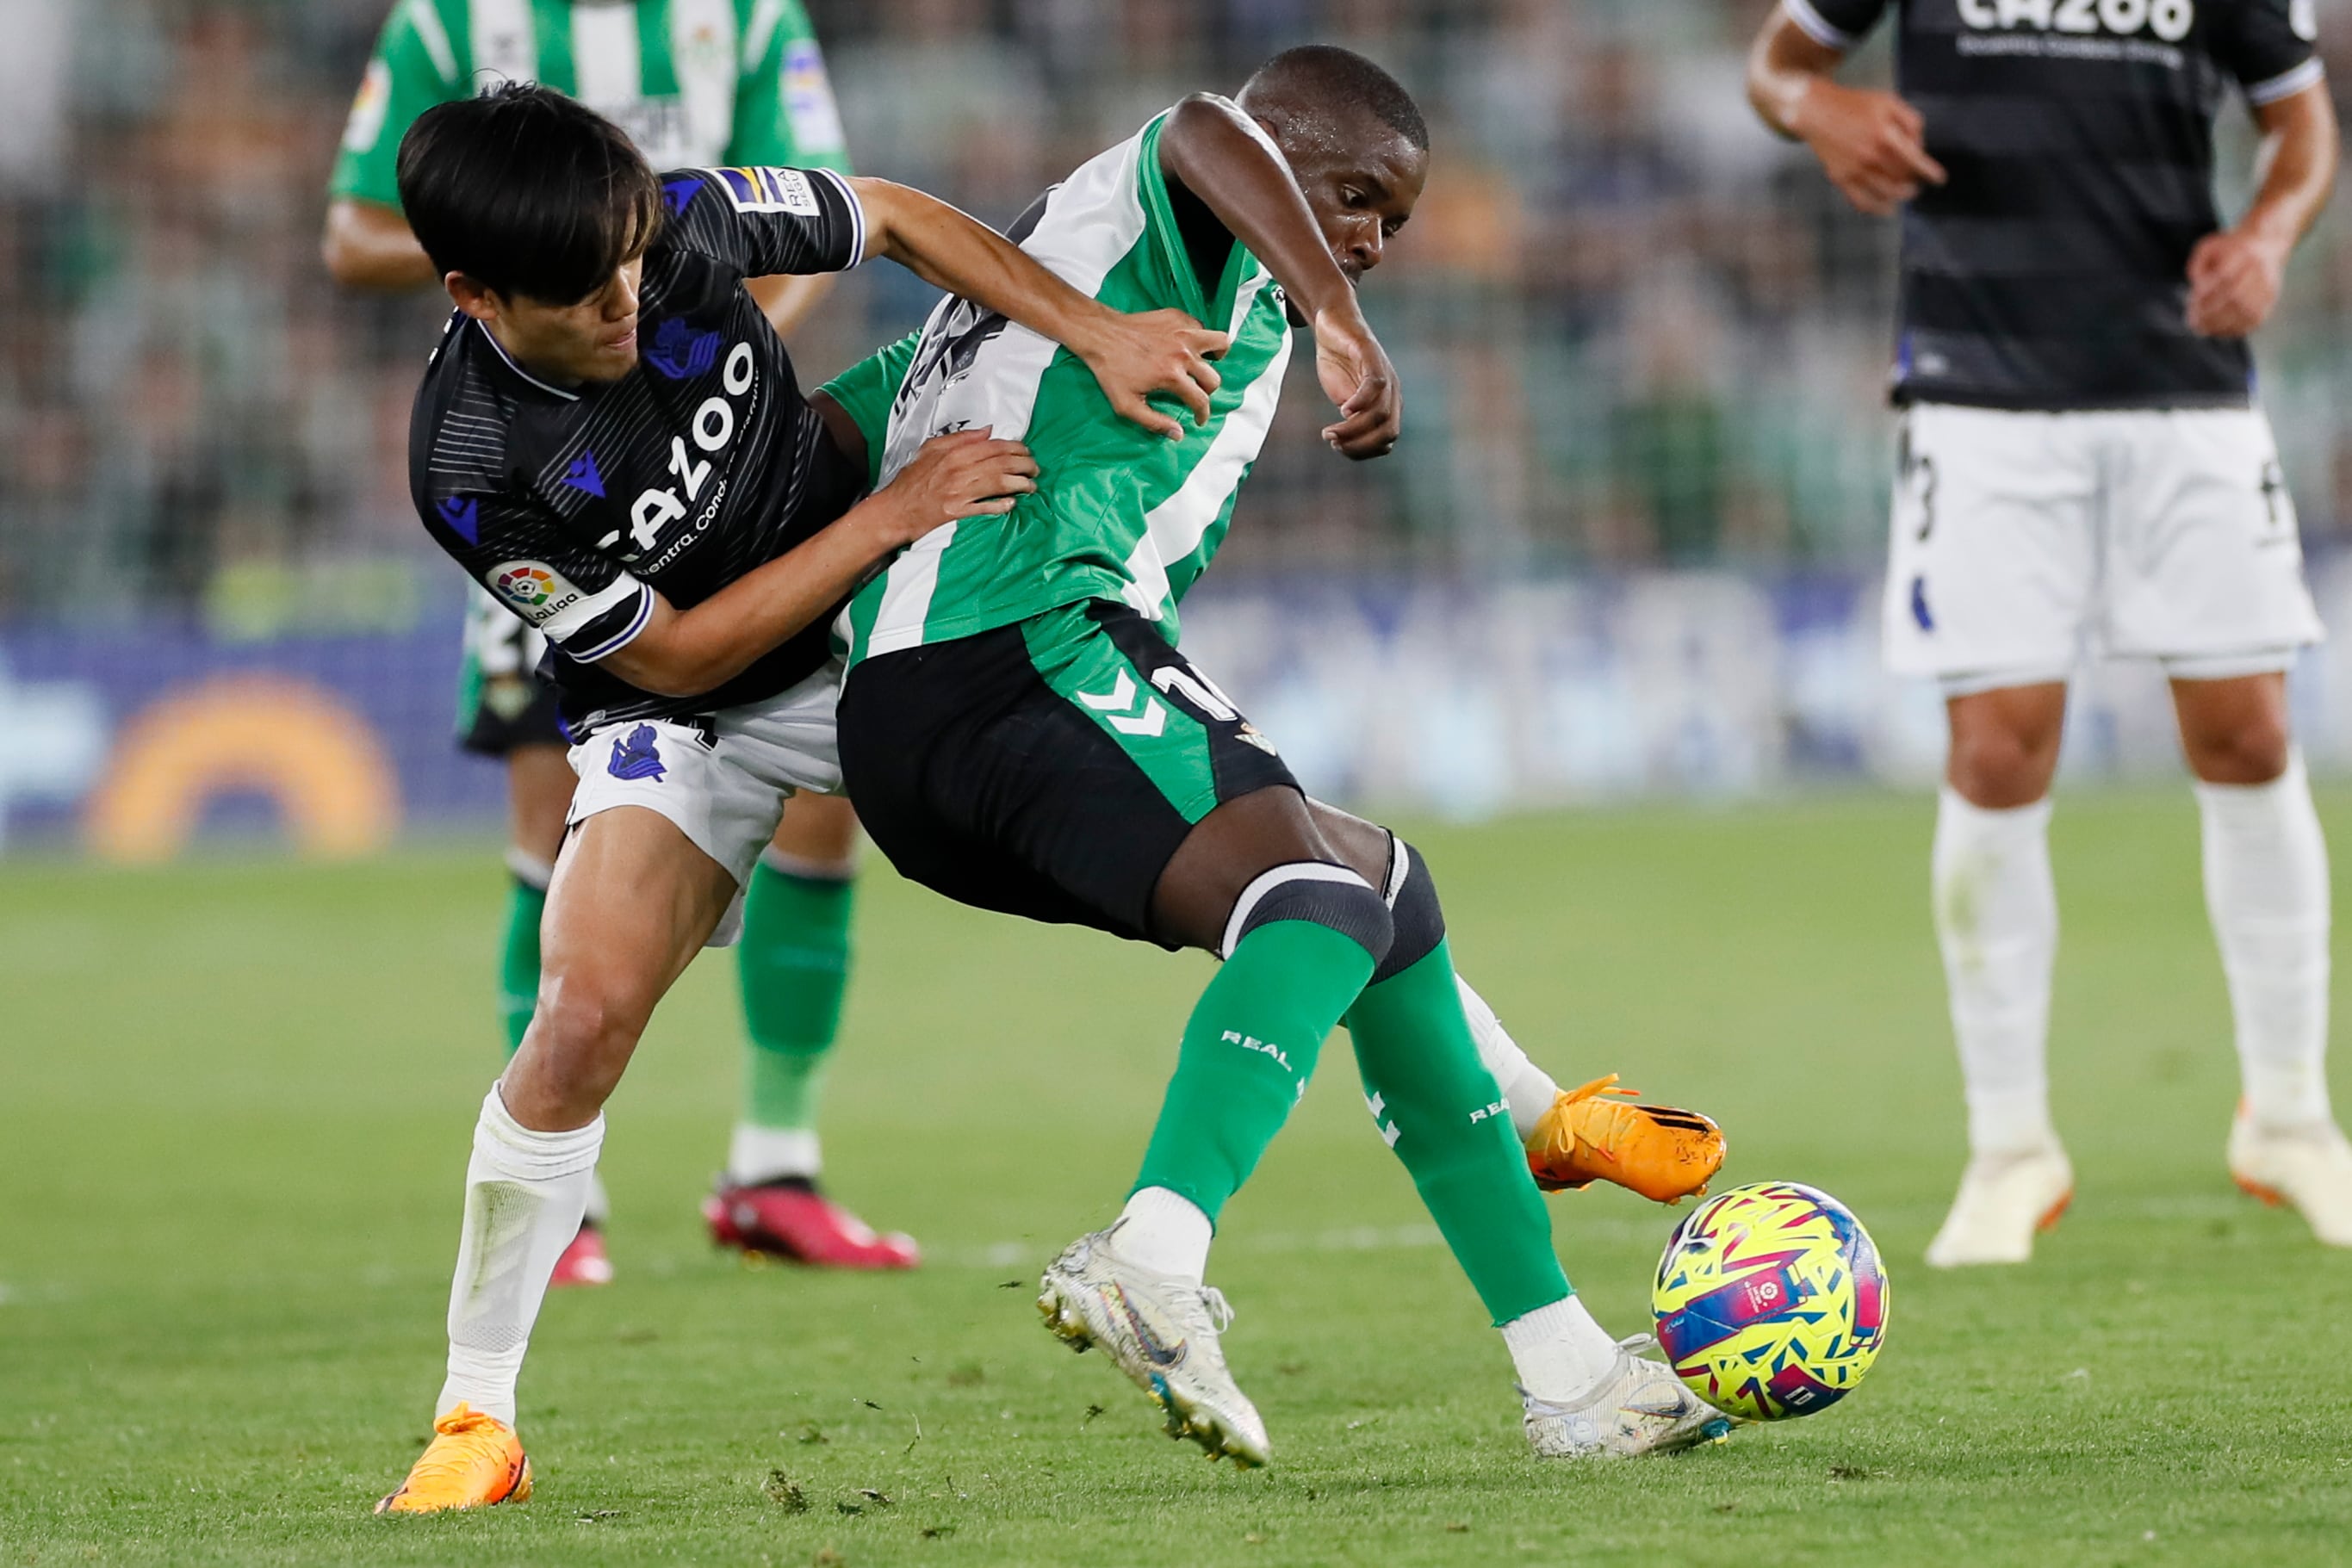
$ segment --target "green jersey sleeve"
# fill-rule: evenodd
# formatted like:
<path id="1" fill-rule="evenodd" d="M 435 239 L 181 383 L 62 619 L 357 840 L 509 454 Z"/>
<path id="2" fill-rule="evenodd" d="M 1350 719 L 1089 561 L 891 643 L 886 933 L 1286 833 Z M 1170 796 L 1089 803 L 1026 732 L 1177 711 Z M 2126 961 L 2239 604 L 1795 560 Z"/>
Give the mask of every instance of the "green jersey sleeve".
<path id="1" fill-rule="evenodd" d="M 879 482 L 892 407 L 916 354 L 921 334 L 915 331 L 849 368 L 820 389 L 844 409 L 864 435 L 869 487 Z"/>
<path id="2" fill-rule="evenodd" d="M 399 0 L 384 25 L 352 104 L 329 184 L 331 197 L 356 197 L 397 209 L 399 204 L 395 173 L 397 150 L 409 124 L 428 107 L 465 95 L 466 71 L 434 0 Z"/>
<path id="3" fill-rule="evenodd" d="M 731 133 L 726 157 L 730 163 L 828 168 L 845 175 L 853 172 L 839 114 L 815 35 L 801 0 L 757 0 L 745 37 L 743 70 L 738 85 Z"/>

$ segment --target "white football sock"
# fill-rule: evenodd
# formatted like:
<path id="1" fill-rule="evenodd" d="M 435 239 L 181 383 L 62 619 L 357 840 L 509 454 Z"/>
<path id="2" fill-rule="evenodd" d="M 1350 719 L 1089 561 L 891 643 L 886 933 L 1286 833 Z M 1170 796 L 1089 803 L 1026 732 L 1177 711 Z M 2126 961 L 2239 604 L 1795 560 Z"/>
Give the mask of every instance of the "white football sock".
<path id="1" fill-rule="evenodd" d="M 753 1186 L 792 1177 L 815 1179 L 822 1172 L 821 1142 L 814 1129 L 778 1129 L 739 1122 L 731 1133 L 727 1169 L 730 1182 L 737 1186 Z"/>
<path id="2" fill-rule="evenodd" d="M 2052 807 L 2048 799 L 2011 810 L 1977 808 L 1947 786 L 1941 793 L 1931 862 L 1935 918 L 1948 980 L 1950 1011 L 1966 1086 L 1971 1152 L 1978 1156 L 1997 1156 L 2055 1144 L 2048 1106 L 2046 1051 L 2051 981 L 2058 938 L 2058 911 L 2046 840 Z"/>
<path id="3" fill-rule="evenodd" d="M 600 1228 L 608 1226 L 610 1215 L 609 1195 L 601 1180 L 601 1173 L 592 1169 L 583 1212 L 583 1223 Z"/>
<path id="4" fill-rule="evenodd" d="M 551 882 L 553 868 L 552 862 L 541 860 L 520 847 L 509 845 L 505 853 L 505 862 L 510 873 L 520 882 L 540 893 L 547 892 Z"/>
<path id="5" fill-rule="evenodd" d="M 1617 1345 L 1594 1320 L 1578 1297 L 1573 1294 L 1503 1324 L 1500 1331 L 1512 1356 L 1521 1387 L 1538 1398 L 1558 1405 L 1572 1405 L 1600 1385 L 1617 1364 Z"/>
<path id="6" fill-rule="evenodd" d="M 1204 1211 L 1173 1190 L 1157 1186 L 1139 1189 L 1127 1201 L 1113 1244 L 1118 1254 L 1144 1268 L 1197 1285 L 1202 1281 L 1214 1228 Z"/>
<path id="7" fill-rule="evenodd" d="M 541 1133 L 524 1128 L 509 1115 L 495 1084 L 483 1103 L 467 1176 L 465 1215 L 449 1312 L 447 1375 L 436 1412 L 444 1415 L 462 1401 L 512 1426 L 516 1413 L 515 1386 L 530 1333 L 555 1263 L 579 1229 L 604 1134 L 603 1116 L 576 1132 Z"/>
<path id="8" fill-rule="evenodd" d="M 1509 1105 L 1514 1126 L 1522 1142 L 1532 1134 L 1538 1121 L 1553 1106 L 1560 1091 L 1556 1082 L 1533 1063 L 1507 1031 L 1492 1008 L 1457 974 L 1457 985 L 1465 1016 L 1481 1061 L 1496 1082 Z"/>
<path id="9" fill-rule="evenodd" d="M 2326 848 L 2299 754 L 2279 779 L 2260 786 L 2195 784 L 2203 830 L 2203 868 L 2208 907 L 2227 976 L 2246 1102 L 2257 1123 L 2292 1127 L 2325 1121 L 2331 1116 L 2325 1063 L 2328 1025 L 2330 894 Z"/>

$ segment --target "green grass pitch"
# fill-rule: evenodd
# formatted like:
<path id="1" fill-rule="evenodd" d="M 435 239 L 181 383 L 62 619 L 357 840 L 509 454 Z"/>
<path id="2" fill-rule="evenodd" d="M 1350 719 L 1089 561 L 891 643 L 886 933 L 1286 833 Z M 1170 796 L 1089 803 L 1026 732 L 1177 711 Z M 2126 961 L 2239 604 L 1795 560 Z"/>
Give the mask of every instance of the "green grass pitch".
<path id="1" fill-rule="evenodd" d="M 1212 1271 L 1240 1310 L 1227 1348 L 1275 1435 L 1276 1466 L 1239 1475 L 1162 1437 L 1140 1394 L 1041 1333 L 1031 1303 L 1038 1264 L 1121 1199 L 1204 962 L 958 910 L 877 870 L 862 896 L 859 963 L 825 1125 L 835 1191 L 932 1250 L 919 1273 L 882 1280 L 743 1267 L 702 1245 L 694 1207 L 721 1154 L 739 1063 L 730 959 L 705 960 L 658 1019 L 609 1115 L 616 1285 L 550 1301 L 521 1390 L 539 1493 L 525 1506 L 415 1521 L 369 1515 L 415 1453 L 438 1382 L 446 1282 L 472 1109 L 496 1068 L 489 950 L 501 873 L 486 845 L 425 850 L 341 870 L 225 861 L 149 873 L 15 862 L 0 883 L 0 1563 L 1556 1563 L 2344 1562 L 2352 1508 L 2352 1261 L 2231 1188 L 2221 1158 L 2235 1084 L 2224 997 L 2199 895 L 2194 810 L 2179 791 L 2068 797 L 2054 830 L 2065 925 L 2055 1013 L 2055 1101 L 2081 1178 L 2074 1211 L 2029 1269 L 1937 1276 L 1918 1262 L 1961 1159 L 1958 1092 L 1924 894 L 1927 801 L 1866 795 L 1719 812 L 1640 810 L 1425 831 L 1465 971 L 1564 1082 L 1603 1071 L 1719 1116 L 1732 1144 L 1727 1181 L 1795 1177 L 1839 1194 L 1872 1226 L 1893 1270 L 1890 1342 L 1867 1386 L 1833 1410 L 1684 1457 L 1599 1468 L 1545 1467 L 1524 1452 L 1507 1361 L 1366 1119 L 1343 1041 L 1227 1223 Z M 1614 1189 L 1552 1200 L 1561 1256 L 1603 1323 L 1635 1332 L 1669 1215 Z M 2352 793 L 2322 799 L 2337 846 L 2352 845 Z"/>

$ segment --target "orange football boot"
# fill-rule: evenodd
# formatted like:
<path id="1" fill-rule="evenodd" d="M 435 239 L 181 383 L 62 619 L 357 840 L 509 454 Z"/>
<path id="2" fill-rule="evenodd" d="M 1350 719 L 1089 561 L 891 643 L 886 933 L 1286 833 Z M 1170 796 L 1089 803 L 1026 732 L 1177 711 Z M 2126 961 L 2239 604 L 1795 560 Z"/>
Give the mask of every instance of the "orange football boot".
<path id="1" fill-rule="evenodd" d="M 1611 1074 L 1560 1093 L 1525 1143 L 1530 1169 L 1539 1186 L 1548 1191 L 1581 1188 L 1596 1179 L 1607 1180 L 1659 1203 L 1673 1204 L 1688 1196 L 1701 1195 L 1724 1161 L 1727 1145 L 1719 1128 L 1708 1116 L 1688 1110 L 1627 1103 L 1638 1092 L 1617 1087 L 1617 1075 Z"/>
<path id="2" fill-rule="evenodd" d="M 374 1511 L 424 1513 L 472 1508 L 528 1500 L 532 1488 L 531 1468 L 515 1431 L 509 1426 L 461 1402 L 435 1423 L 436 1435 L 400 1487 L 379 1501 Z"/>

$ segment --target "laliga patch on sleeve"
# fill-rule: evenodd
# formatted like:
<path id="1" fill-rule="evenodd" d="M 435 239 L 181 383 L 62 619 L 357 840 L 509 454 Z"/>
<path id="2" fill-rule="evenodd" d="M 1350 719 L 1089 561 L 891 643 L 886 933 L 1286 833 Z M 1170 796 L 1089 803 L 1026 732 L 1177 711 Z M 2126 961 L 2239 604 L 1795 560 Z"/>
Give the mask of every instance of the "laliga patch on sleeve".
<path id="1" fill-rule="evenodd" d="M 374 147 L 383 131 L 389 105 L 391 82 L 389 67 L 380 58 L 370 60 L 349 112 L 342 145 L 347 152 L 362 154 Z"/>
<path id="2" fill-rule="evenodd" d="M 563 611 L 578 602 L 584 597 L 578 588 L 546 563 L 529 559 L 506 563 L 491 570 L 484 579 L 494 594 L 536 628 L 541 627 Z"/>
<path id="3" fill-rule="evenodd" d="M 821 215 L 821 204 L 806 174 L 796 169 L 762 166 L 721 168 L 712 172 L 720 179 L 738 212 L 753 213 L 787 212 L 810 218 Z"/>
<path id="4" fill-rule="evenodd" d="M 801 39 L 787 46 L 781 88 L 795 148 L 802 155 L 843 152 L 846 140 L 818 45 L 814 39 Z"/>

